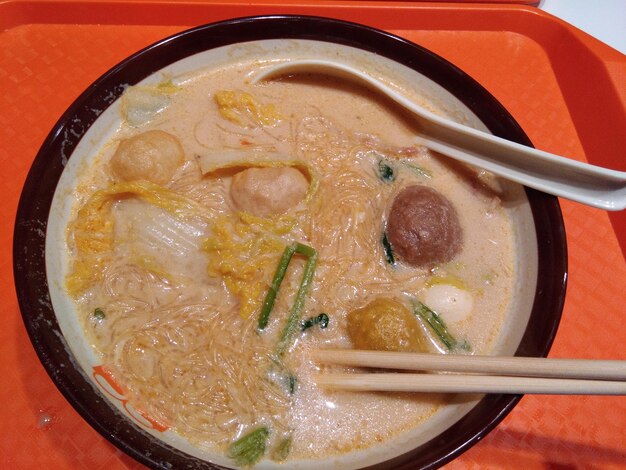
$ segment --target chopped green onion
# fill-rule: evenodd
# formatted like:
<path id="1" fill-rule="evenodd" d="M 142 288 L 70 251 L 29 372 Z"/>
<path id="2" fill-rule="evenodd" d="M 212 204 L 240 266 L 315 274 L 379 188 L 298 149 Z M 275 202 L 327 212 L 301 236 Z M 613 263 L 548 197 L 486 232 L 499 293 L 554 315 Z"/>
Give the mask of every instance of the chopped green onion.
<path id="1" fill-rule="evenodd" d="M 278 445 L 277 445 L 272 453 L 272 459 L 276 461 L 284 461 L 290 453 L 292 444 L 292 439 L 290 435 L 280 441 Z"/>
<path id="2" fill-rule="evenodd" d="M 264 300 L 258 322 L 258 327 L 261 331 L 267 326 L 270 314 L 275 302 L 278 291 L 283 280 L 292 257 L 296 250 L 295 243 L 285 248 L 278 265 L 272 281 Z"/>
<path id="3" fill-rule="evenodd" d="M 384 159 L 380 159 L 378 163 L 378 174 L 380 179 L 385 182 L 390 182 L 394 181 L 396 177 L 393 169 Z"/>
<path id="4" fill-rule="evenodd" d="M 297 381 L 296 377 L 292 374 L 289 374 L 286 379 L 287 383 L 287 387 L 290 394 L 292 395 L 295 393 Z"/>
<path id="5" fill-rule="evenodd" d="M 402 162 L 403 164 L 412 170 L 419 175 L 427 178 L 431 178 L 432 177 L 431 172 L 419 166 L 412 163 L 406 162 Z"/>
<path id="6" fill-rule="evenodd" d="M 414 314 L 418 316 L 430 326 L 437 336 L 450 352 L 457 349 L 462 349 L 468 351 L 472 348 L 466 340 L 460 343 L 450 334 L 444 321 L 439 315 L 427 306 L 416 299 L 411 299 Z"/>
<path id="7" fill-rule="evenodd" d="M 329 322 L 329 316 L 325 313 L 320 313 L 319 315 L 310 318 L 302 323 L 301 331 L 303 331 L 316 325 L 319 324 L 320 328 L 324 329 L 328 326 Z"/>
<path id="8" fill-rule="evenodd" d="M 228 457 L 234 460 L 237 465 L 249 467 L 258 462 L 265 452 L 269 433 L 268 427 L 261 427 L 252 431 L 230 444 L 228 448 Z"/>
<path id="9" fill-rule="evenodd" d="M 105 319 L 106 316 L 102 308 L 95 308 L 93 314 L 93 315 L 97 320 L 101 320 Z"/>
<path id="10" fill-rule="evenodd" d="M 268 377 L 270 381 L 285 390 L 291 395 L 295 393 L 297 382 L 297 378 L 284 364 L 280 358 L 274 355 L 270 355 L 271 363 L 268 373 Z"/>
<path id="11" fill-rule="evenodd" d="M 276 350 L 276 354 L 280 357 L 286 352 L 290 345 L 292 337 L 298 327 L 307 292 L 313 279 L 318 255 L 317 251 L 311 247 L 297 242 L 295 242 L 285 248 L 278 265 L 272 282 L 264 300 L 258 322 L 258 327 L 261 331 L 267 326 L 280 286 L 283 280 L 290 262 L 295 253 L 302 254 L 308 258 L 304 268 L 302 279 L 293 304 L 291 312 L 283 329 L 280 335 Z"/>
<path id="12" fill-rule="evenodd" d="M 276 352 L 279 357 L 283 355 L 290 346 L 293 335 L 298 329 L 301 317 L 301 312 L 303 308 L 307 292 L 313 279 L 318 255 L 316 250 L 308 246 L 299 243 L 295 243 L 295 251 L 304 255 L 308 258 L 304 268 L 302 279 L 293 304 L 292 309 L 285 326 L 282 331 L 276 348 Z"/>
<path id="13" fill-rule="evenodd" d="M 387 260 L 388 264 L 392 265 L 392 267 L 396 263 L 393 251 L 391 244 L 388 239 L 386 232 L 383 232 L 382 240 L 382 244 L 386 260 Z"/>

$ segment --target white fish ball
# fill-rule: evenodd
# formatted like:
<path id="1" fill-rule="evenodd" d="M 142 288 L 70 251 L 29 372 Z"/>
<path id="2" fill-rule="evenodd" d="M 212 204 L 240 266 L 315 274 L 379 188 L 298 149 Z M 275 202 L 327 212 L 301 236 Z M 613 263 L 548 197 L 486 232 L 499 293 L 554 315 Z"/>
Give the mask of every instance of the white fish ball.
<path id="1" fill-rule="evenodd" d="M 426 305 L 442 317 L 445 322 L 450 323 L 458 322 L 463 320 L 471 313 L 473 306 L 473 297 L 471 293 L 466 290 L 459 288 L 449 284 L 435 284 L 427 289 L 424 300 Z"/>

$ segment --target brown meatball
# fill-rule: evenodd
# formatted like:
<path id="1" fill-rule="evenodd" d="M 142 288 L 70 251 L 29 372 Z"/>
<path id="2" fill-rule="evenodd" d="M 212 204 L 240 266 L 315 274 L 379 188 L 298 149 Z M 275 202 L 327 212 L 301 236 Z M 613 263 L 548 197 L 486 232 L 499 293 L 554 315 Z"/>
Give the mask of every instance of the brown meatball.
<path id="1" fill-rule="evenodd" d="M 257 216 L 264 217 L 285 213 L 304 199 L 310 183 L 301 172 L 294 167 L 251 168 L 241 171 L 233 176 L 230 194 L 237 208 Z"/>
<path id="2" fill-rule="evenodd" d="M 347 318 L 347 327 L 349 336 L 356 349 L 395 351 L 422 352 L 426 351 L 422 334 L 415 316 L 404 306 L 396 300 L 385 298 L 378 298 L 364 307 L 351 311 Z"/>
<path id="3" fill-rule="evenodd" d="M 416 185 L 405 188 L 397 195 L 392 204 L 387 223 L 387 237 L 395 253 L 405 262 L 415 267 L 428 267 L 436 264 L 448 262 L 456 256 L 461 249 L 462 241 L 462 232 L 457 213 L 450 201 L 434 189 L 424 186 Z"/>
<path id="4" fill-rule="evenodd" d="M 112 171 L 117 177 L 125 181 L 145 180 L 162 185 L 168 182 L 172 177 L 175 171 L 184 161 L 184 154 L 182 146 L 176 137 L 166 132 L 158 130 L 151 130 L 121 141 L 115 153 L 112 157 L 110 163 Z"/>

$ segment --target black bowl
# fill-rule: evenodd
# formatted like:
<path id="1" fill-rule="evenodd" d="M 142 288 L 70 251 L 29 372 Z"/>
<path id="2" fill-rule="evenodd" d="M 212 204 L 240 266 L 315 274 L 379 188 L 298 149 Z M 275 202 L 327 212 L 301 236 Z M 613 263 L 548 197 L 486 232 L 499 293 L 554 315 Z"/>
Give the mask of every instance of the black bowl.
<path id="1" fill-rule="evenodd" d="M 17 213 L 14 236 L 14 277 L 23 320 L 37 354 L 55 384 L 70 403 L 90 425 L 115 445 L 140 462 L 154 468 L 218 468 L 209 463 L 175 449 L 154 437 L 130 421 L 108 402 L 76 363 L 60 328 L 51 302 L 44 257 L 46 233 L 53 194 L 69 157 L 98 115 L 122 95 L 124 84 L 133 85 L 167 65 L 196 53 L 222 46 L 262 39 L 309 39 L 345 45 L 375 53 L 400 63 L 424 75 L 453 94 L 475 114 L 493 134 L 529 146 L 531 142 L 506 109 L 473 79 L 453 65 L 430 51 L 391 34 L 356 24 L 327 18 L 296 16 L 265 16 L 235 19 L 202 26 L 180 33 L 148 47 L 125 60 L 106 73 L 78 97 L 53 128 L 35 159 L 24 186 Z M 535 226 L 538 249 L 538 277 L 535 297 L 528 325 L 516 352 L 520 356 L 546 356 L 556 333 L 564 301 L 566 281 L 567 253 L 563 222 L 557 198 L 526 188 Z M 457 422 L 439 435 L 409 452 L 377 466 L 381 468 L 435 468 L 451 460 L 480 440 L 502 420 L 520 400 L 520 395 L 487 395 Z"/>

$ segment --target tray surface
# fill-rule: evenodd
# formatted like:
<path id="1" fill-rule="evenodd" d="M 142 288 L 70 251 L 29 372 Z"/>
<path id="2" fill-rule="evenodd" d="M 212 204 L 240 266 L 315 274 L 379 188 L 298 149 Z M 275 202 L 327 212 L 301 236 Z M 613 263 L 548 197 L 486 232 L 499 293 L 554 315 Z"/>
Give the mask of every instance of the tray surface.
<path id="1" fill-rule="evenodd" d="M 266 2 L 254 4 L 229 4 L 218 2 L 58 2 L 53 0 L 0 2 L 0 91 L 0 164 L 3 169 L 0 209 L 1 279 L 0 351 L 2 376 L 0 422 L 6 423 L 0 435 L 0 466 L 8 468 L 143 468 L 119 451 L 88 426 L 60 395 L 40 364 L 26 334 L 18 308 L 12 277 L 12 230 L 21 187 L 37 150 L 60 115 L 91 82 L 126 56 L 162 38 L 191 26 L 232 17 L 273 13 L 294 13 L 336 17 L 383 28 L 428 48 L 456 64 L 485 86 L 515 117 L 538 148 L 590 162 L 624 170 L 626 163 L 620 154 L 626 146 L 626 112 L 626 57 L 531 6 L 426 4 L 391 2 Z M 526 396 L 507 418 L 481 442 L 445 468 L 511 468 L 511 461 L 519 468 L 626 468 L 626 402 L 623 397 L 556 397 Z M 621 214 L 609 214 L 562 200 L 569 250 L 569 285 L 563 318 L 550 356 L 626 360 L 626 334 L 621 318 L 625 311 L 626 264 L 622 250 L 626 242 L 626 218 Z"/>

